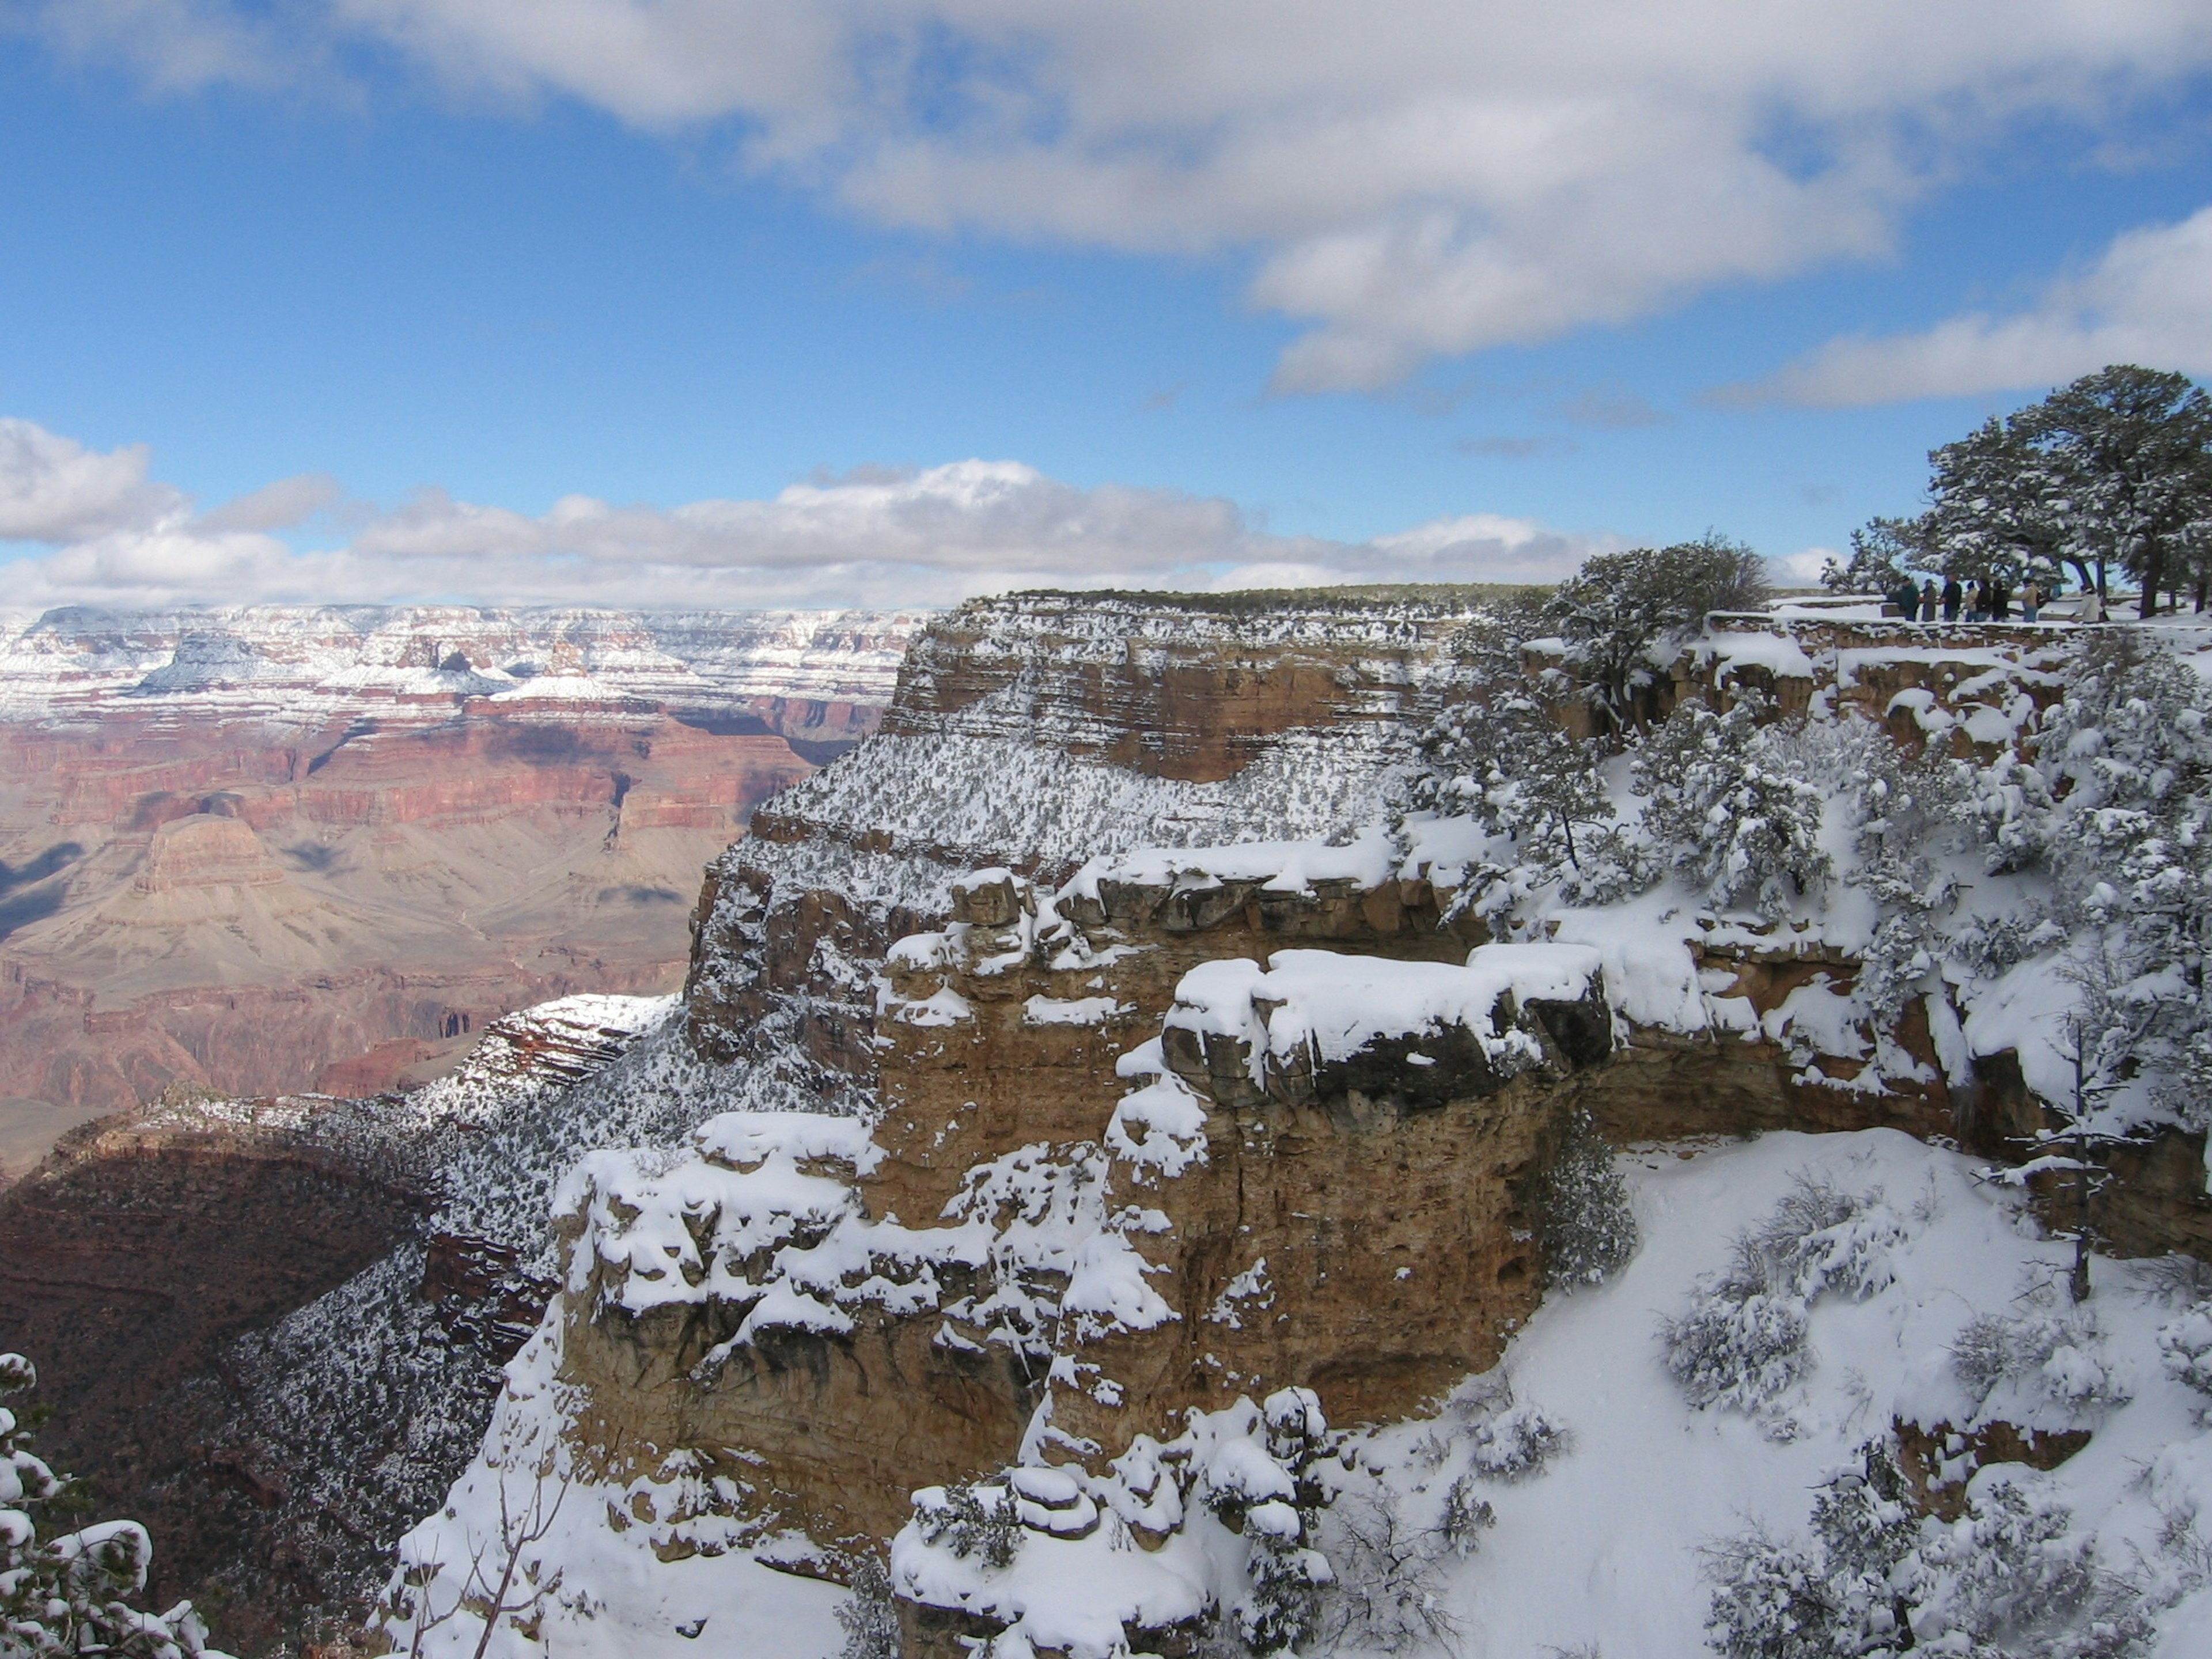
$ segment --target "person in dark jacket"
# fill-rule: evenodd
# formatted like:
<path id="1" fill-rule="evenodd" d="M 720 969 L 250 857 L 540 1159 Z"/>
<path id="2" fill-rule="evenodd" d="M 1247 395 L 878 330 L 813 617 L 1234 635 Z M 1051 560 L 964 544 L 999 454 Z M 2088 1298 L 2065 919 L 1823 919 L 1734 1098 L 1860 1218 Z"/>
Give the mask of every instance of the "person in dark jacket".
<path id="1" fill-rule="evenodd" d="M 1956 622 L 1963 599 L 1963 588 L 1955 575 L 1947 576 L 1942 593 L 1943 621 Z"/>
<path id="2" fill-rule="evenodd" d="M 1907 579 L 1902 581 L 1887 596 L 1888 603 L 1904 619 L 1911 620 L 1917 616 L 1918 592 L 1917 586 Z"/>
<path id="3" fill-rule="evenodd" d="M 2002 623 L 2008 620 L 2011 594 L 2002 576 L 1992 576 L 1984 587 L 1984 604 L 1990 621 Z"/>

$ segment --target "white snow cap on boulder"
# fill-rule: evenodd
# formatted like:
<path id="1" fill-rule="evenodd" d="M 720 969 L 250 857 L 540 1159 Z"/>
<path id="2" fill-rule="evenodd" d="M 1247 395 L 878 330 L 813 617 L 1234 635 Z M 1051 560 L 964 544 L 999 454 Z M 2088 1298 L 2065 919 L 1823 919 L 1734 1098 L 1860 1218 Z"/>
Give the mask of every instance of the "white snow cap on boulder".
<path id="1" fill-rule="evenodd" d="M 1183 976 L 1165 1024 L 1198 1033 L 1231 1036 L 1249 1045 L 1255 1082 L 1267 1057 L 1310 1053 L 1322 1063 L 1349 1059 L 1380 1037 L 1412 1036 L 1457 1025 L 1475 1033 L 1493 1060 L 1539 1059 L 1534 1037 L 1514 1026 L 1511 1012 L 1500 1006 L 1510 997 L 1513 1012 L 1531 1000 L 1580 1000 L 1601 988 L 1601 953 L 1590 945 L 1547 944 L 1485 945 L 1472 952 L 1467 964 L 1399 961 L 1310 949 L 1273 952 L 1265 969 L 1249 958 L 1202 963 Z"/>
<path id="2" fill-rule="evenodd" d="M 842 1162 L 859 1174 L 868 1173 L 884 1156 L 860 1121 L 851 1117 L 796 1111 L 760 1112 L 738 1111 L 711 1117 L 695 1132 L 696 1143 L 707 1162 L 744 1172 L 757 1169 L 777 1153 L 787 1155 L 800 1168 L 818 1162 Z"/>

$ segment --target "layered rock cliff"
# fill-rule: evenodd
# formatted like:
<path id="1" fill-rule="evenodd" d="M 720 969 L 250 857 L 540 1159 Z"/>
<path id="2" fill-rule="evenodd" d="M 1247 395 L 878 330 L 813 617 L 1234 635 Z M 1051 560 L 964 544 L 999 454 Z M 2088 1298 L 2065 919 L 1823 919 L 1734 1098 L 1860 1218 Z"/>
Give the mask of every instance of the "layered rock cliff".
<path id="1" fill-rule="evenodd" d="M 1808 1130 L 1879 1148 L 1915 1139 L 2010 1159 L 2045 1113 L 2015 1043 L 2025 981 L 1919 978 L 1878 1018 L 1864 996 L 1873 913 L 1843 888 L 1771 916 L 1703 903 L 1660 874 L 1623 896 L 1514 914 L 1472 902 L 1510 874 L 1478 824 L 1410 803 L 1421 727 L 1470 687 L 1451 602 L 1039 597 L 975 603 L 938 622 L 912 650 L 879 734 L 767 806 L 707 874 L 684 995 L 641 1016 L 620 1056 L 566 1087 L 503 1085 L 495 1051 L 446 1091 L 372 1109 L 420 1158 L 421 1218 L 362 1270 L 226 1352 L 222 1447 L 247 1446 L 298 1606 L 337 1607 L 411 1521 L 375 1638 L 472 1653 L 487 1622 L 518 1652 L 574 1644 L 684 1653 L 713 1619 L 718 1640 L 769 1644 L 823 1622 L 827 1601 L 757 1567 L 839 1581 L 887 1557 L 908 1654 L 951 1656 L 988 1641 L 1092 1656 L 1224 1640 L 1261 1577 L 1372 1547 L 1324 1531 L 1322 1464 L 1425 1470 L 1467 1464 L 1467 1505 L 1559 1440 L 1497 1368 L 1590 1258 L 1573 1193 L 1617 1170 L 1611 1147 Z M 1765 627 L 1723 619 L 1670 665 L 1677 698 L 1753 684 L 1785 709 L 1860 708 L 1905 750 L 2002 751 L 2055 693 L 2052 637 L 1991 629 L 1932 640 L 1826 618 Z M 2202 1249 L 2208 1234 L 2200 1139 L 2172 1129 L 2129 1152 L 2100 1218 L 2116 1249 Z M 179 867 L 257 868 L 234 832 L 198 830 Z M 375 1454 L 320 1458 L 308 1422 Z M 1943 1152 L 1928 1178 L 1965 1190 L 1967 1164 Z M 1527 686 L 1564 706 L 1534 647 Z M 363 1537 L 337 1548 L 325 1517 L 343 1512 Z M 1949 1418 L 1896 1419 L 1946 1446 Z M 370 1426 L 398 1419 L 433 1428 L 398 1443 Z M 495 1595 L 492 1560 L 532 1588 Z M 495 1407 L 489 1367 L 512 1354 Z"/>
<path id="2" fill-rule="evenodd" d="M 742 829 L 752 807 L 871 731 L 916 617 L 873 613 L 655 614 L 423 607 L 252 607 L 171 613 L 50 612 L 0 637 L 0 1167 L 23 1168 L 69 1122 L 152 1098 L 172 1082 L 240 1095 L 323 1087 L 356 1095 L 434 1074 L 464 1052 L 470 1033 L 512 1008 L 581 990 L 660 993 L 678 981 L 698 868 Z"/>
<path id="3" fill-rule="evenodd" d="M 1465 904 L 1485 854 L 1464 821 L 1393 809 L 1427 716 L 1463 689 L 1449 606 L 1074 600 L 1043 596 L 966 606 L 917 644 L 878 737 L 779 800 L 708 873 L 684 1008 L 688 1042 L 746 1081 L 684 1162 L 662 1147 L 586 1158 L 557 1198 L 563 1283 L 494 1427 L 500 1455 L 455 1490 L 463 1513 L 533 1457 L 611 1494 L 618 1536 L 663 1563 L 740 1553 L 841 1577 L 896 1533 L 908 1652 L 951 1655 L 1022 1622 L 1012 1603 L 970 1604 L 963 1504 L 1003 1504 L 1026 1534 L 1159 1551 L 1177 1537 L 1201 1457 L 1182 1430 L 1255 1407 L 1340 1424 L 1405 1419 L 1492 1366 L 1564 1270 L 1552 1194 L 1582 1147 L 1784 1131 L 1903 1131 L 2004 1158 L 2043 1121 L 1989 1014 L 1940 986 L 1877 1020 L 1854 998 L 1869 923 L 1846 904 L 1774 921 L 1686 906 L 1675 892 L 1547 916 L 1541 938 L 1492 940 Z M 1753 683 L 1785 708 L 1862 706 L 1901 743 L 2003 749 L 2052 693 L 2057 648 L 2047 635 L 1991 630 L 1934 641 L 1826 620 L 1760 629 L 1725 620 L 1674 665 L 1677 697 Z M 2111 1198 L 2108 1231 L 2147 1251 L 2203 1245 L 2201 1144 L 2177 1132 L 2160 1143 L 2194 1182 L 2140 1176 Z M 1162 1653 L 1198 1638 L 1131 1603 L 1098 1629 Z M 428 1522 L 406 1549 L 419 1571 L 447 1564 L 468 1523 Z"/>

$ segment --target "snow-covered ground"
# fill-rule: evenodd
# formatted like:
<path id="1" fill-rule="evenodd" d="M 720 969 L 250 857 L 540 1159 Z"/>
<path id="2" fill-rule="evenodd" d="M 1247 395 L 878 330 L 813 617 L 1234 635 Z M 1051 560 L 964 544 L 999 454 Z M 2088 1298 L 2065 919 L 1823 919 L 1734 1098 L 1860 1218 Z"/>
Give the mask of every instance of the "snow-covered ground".
<path id="1" fill-rule="evenodd" d="M 1490 1492 L 1498 1518 L 1472 1559 L 1448 1575 L 1449 1604 L 1464 1626 L 1466 1659 L 1503 1659 L 1594 1644 L 1609 1659 L 1675 1659 L 1703 1651 L 1709 1593 L 1700 1577 L 1700 1547 L 1754 1524 L 1782 1534 L 1804 1533 L 1815 1486 L 1893 1420 L 1967 1426 L 1978 1410 L 1954 1370 L 1952 1346 L 1975 1316 L 2063 1312 L 2068 1245 L 2041 1241 L 2013 1199 L 1975 1179 L 1976 1161 L 1881 1129 L 1846 1136 L 1768 1135 L 1752 1143 L 1634 1152 L 1623 1158 L 1644 1245 L 1612 1283 L 1550 1300 L 1510 1347 L 1504 1367 L 1519 1399 L 1537 1404 L 1573 1437 L 1540 1475 Z M 1861 1301 L 1830 1294 L 1810 1310 L 1811 1364 L 1800 1383 L 1758 1415 L 1692 1405 L 1662 1364 L 1658 1321 L 1685 1313 L 1696 1279 L 1725 1268 L 1733 1237 L 1770 1212 L 1802 1171 L 1855 1195 L 1879 1192 L 1903 1231 L 1887 1255 L 1893 1283 Z M 2087 1448 L 2050 1474 L 1994 1464 L 1977 1482 L 2015 1478 L 2064 1502 L 2112 1566 L 2149 1562 L 2148 1587 L 2177 1587 L 2180 1565 L 2158 1544 L 2167 1517 L 2212 1504 L 2212 1440 L 2192 1414 L 2207 1401 L 2161 1371 L 2156 1332 L 2179 1311 L 2149 1293 L 2142 1267 L 2099 1261 L 2090 1310 L 2112 1369 L 2135 1396 L 2106 1413 L 2039 1401 L 2042 1411 L 2094 1431 Z M 1392 1470 L 1391 1484 L 1434 1497 L 1465 1462 L 1456 1449 L 1433 1471 L 1420 1453 L 1431 1427 L 1410 1423 L 1371 1437 L 1370 1455 Z M 2201 1587 L 2163 1613 L 2161 1659 L 2212 1653 L 2212 1594 Z"/>
<path id="2" fill-rule="evenodd" d="M 1882 1130 L 1842 1135 L 1771 1134 L 1752 1142 L 1637 1148 L 1620 1156 L 1643 1244 L 1612 1282 L 1548 1299 L 1488 1377 L 1472 1380 L 1432 1417 L 1342 1436 L 1338 1455 L 1315 1466 L 1348 1518 L 1380 1500 L 1416 1540 L 1433 1532 L 1449 1500 L 1489 1506 L 1466 1554 L 1436 1547 L 1413 1577 L 1443 1632 L 1396 1649 L 1355 1626 L 1308 1650 L 1351 1656 L 1389 1651 L 1486 1659 L 1595 1652 L 1612 1659 L 1681 1659 L 1706 1650 L 1706 1547 L 1757 1526 L 1784 1540 L 1804 1534 L 1817 1488 L 1898 1421 L 1965 1430 L 1996 1415 L 2028 1427 L 2090 1429 L 2087 1446 L 2049 1473 L 1996 1462 L 1973 1474 L 1968 1496 L 1981 1504 L 2001 1481 L 2064 1508 L 2105 1570 L 2126 1575 L 2159 1632 L 2145 1659 L 2195 1659 L 2212 1650 L 2212 1585 L 2192 1522 L 2212 1501 L 2212 1435 L 2197 1419 L 2207 1401 L 2163 1368 L 2159 1332 L 2184 1320 L 2186 1297 L 2152 1266 L 2097 1261 L 2094 1297 L 2078 1316 L 2064 1299 L 2069 1246 L 2044 1239 L 2009 1190 L 1981 1182 L 1976 1160 Z M 532 1504 L 560 1506 L 543 1539 L 523 1544 L 510 1601 L 542 1646 L 505 1622 L 489 1649 L 493 1656 L 766 1654 L 826 1659 L 841 1650 L 836 1590 L 760 1565 L 706 1491 L 687 1494 L 683 1479 L 609 1489 L 568 1479 L 556 1326 L 550 1323 L 517 1359 L 485 1452 L 402 1553 L 417 1568 L 441 1563 L 428 1605 L 443 1613 L 475 1560 L 501 1566 Z M 1865 1202 L 1850 1231 L 1856 1276 L 1814 1297 L 1797 1378 L 1753 1408 L 1696 1404 L 1668 1369 L 1661 1329 L 1728 1267 L 1736 1235 L 1759 1225 L 1806 1180 Z M 1250 1543 L 1211 1521 L 1184 1528 L 1159 1554 L 1141 1550 L 1115 1511 L 1128 1504 L 1109 1480 L 1090 1482 L 1107 1518 L 1089 1537 L 1070 1541 L 1025 1526 L 1006 1567 L 901 1540 L 899 1571 L 965 1576 L 969 1601 L 1064 1639 L 1104 1607 L 1171 1605 L 1231 1594 Z M 2056 1319 L 2071 1331 L 2051 1358 L 1976 1399 L 1954 1352 L 1972 1321 L 1990 1316 L 2030 1327 Z M 1532 1408 L 1565 1437 L 1532 1472 L 1496 1453 L 1503 1413 Z M 483 1626 L 465 1612 L 426 1632 L 424 1653 L 473 1654 Z M 1324 1514 L 1318 1537 L 1347 1583 L 1358 1570 L 1337 1522 Z M 1107 1659 L 1111 1646 L 1077 1643 L 1078 1659 Z M 702 1552 L 665 1564 L 678 1538 Z M 1018 1638 L 993 1651 L 1027 1656 Z"/>

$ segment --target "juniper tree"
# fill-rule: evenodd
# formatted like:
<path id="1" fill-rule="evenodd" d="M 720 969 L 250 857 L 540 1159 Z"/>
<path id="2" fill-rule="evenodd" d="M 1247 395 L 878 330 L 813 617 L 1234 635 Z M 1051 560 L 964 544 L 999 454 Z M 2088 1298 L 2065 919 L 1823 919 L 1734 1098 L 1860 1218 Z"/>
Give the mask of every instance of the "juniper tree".
<path id="1" fill-rule="evenodd" d="M 1564 668 L 1577 682 L 1607 732 L 1618 737 L 1648 725 L 1648 696 L 1675 643 L 1697 632 L 1709 611 L 1753 609 L 1769 596 L 1763 560 L 1748 547 L 1712 532 L 1695 542 L 1593 556 L 1555 590 L 1546 607 L 1546 620 L 1565 643 Z"/>
<path id="2" fill-rule="evenodd" d="M 1818 843 L 1825 793 L 1788 768 L 1787 758 L 1758 725 L 1767 700 L 1745 690 L 1723 714 L 1698 701 L 1686 702 L 1641 745 L 1631 772 L 1633 787 L 1648 799 L 1643 824 L 1662 856 L 1716 906 L 1747 905 L 1771 919 L 1780 918 L 1797 898 L 1817 891 L 1830 874 L 1831 860 Z"/>

